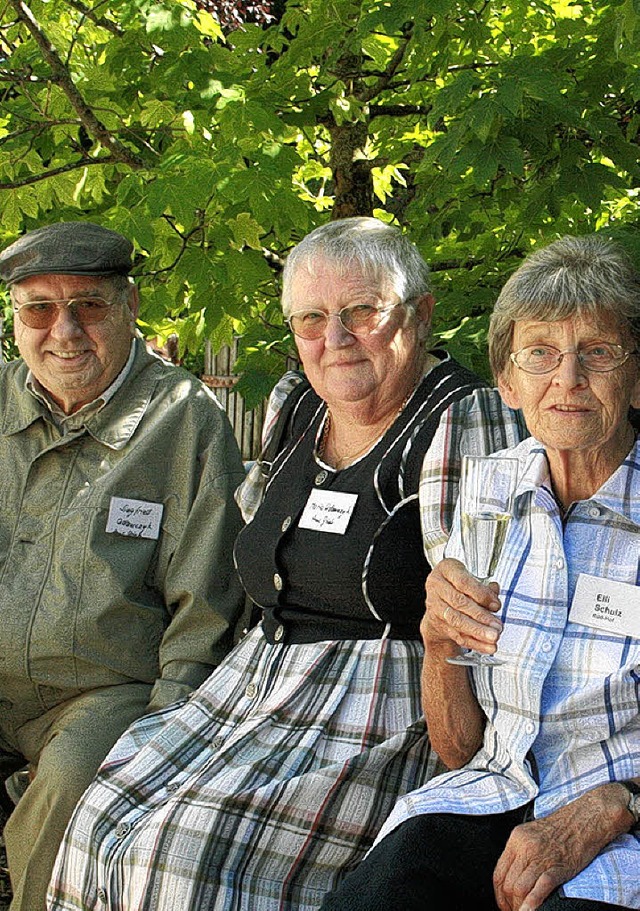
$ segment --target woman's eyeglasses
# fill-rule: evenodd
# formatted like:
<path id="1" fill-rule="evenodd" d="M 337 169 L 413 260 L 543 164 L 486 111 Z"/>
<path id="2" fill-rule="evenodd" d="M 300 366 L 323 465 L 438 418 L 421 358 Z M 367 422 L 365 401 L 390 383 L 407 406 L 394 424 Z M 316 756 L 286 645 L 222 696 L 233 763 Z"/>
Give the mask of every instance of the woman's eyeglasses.
<path id="1" fill-rule="evenodd" d="M 15 307 L 15 311 L 23 324 L 30 328 L 39 329 L 49 328 L 56 322 L 60 309 L 67 307 L 76 322 L 81 326 L 90 325 L 104 321 L 115 302 L 96 296 L 57 300 L 41 300 L 23 303 Z"/>
<path id="2" fill-rule="evenodd" d="M 330 317 L 337 317 L 344 329 L 354 336 L 367 336 L 378 327 L 386 315 L 401 304 L 399 303 L 388 305 L 378 306 L 367 304 L 358 304 L 347 306 L 335 313 L 329 313 L 323 310 L 305 309 L 292 312 L 286 321 L 295 336 L 308 340 L 314 340 L 324 336 Z"/>
<path id="3" fill-rule="evenodd" d="M 534 375 L 541 375 L 551 372 L 559 366 L 566 354 L 575 354 L 582 368 L 590 372 L 603 373 L 610 372 L 625 363 L 630 356 L 639 353 L 635 351 L 630 351 L 617 344 L 609 343 L 595 343 L 578 349 L 573 348 L 561 350 L 549 345 L 533 345 L 522 348 L 510 354 L 510 360 L 520 369 L 526 373 Z"/>

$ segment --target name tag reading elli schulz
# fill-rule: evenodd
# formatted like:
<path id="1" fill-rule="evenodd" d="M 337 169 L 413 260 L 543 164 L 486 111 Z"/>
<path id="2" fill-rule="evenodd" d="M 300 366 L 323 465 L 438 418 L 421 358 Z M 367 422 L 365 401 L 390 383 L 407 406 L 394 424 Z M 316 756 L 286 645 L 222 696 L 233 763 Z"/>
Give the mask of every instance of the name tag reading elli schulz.
<path id="1" fill-rule="evenodd" d="M 113 496 L 110 501 L 109 511 L 106 528 L 106 532 L 136 537 L 158 540 L 160 533 L 160 525 L 164 507 L 163 504 Z"/>
<path id="2" fill-rule="evenodd" d="M 579 624 L 609 631 L 620 636 L 629 636 L 640 639 L 640 588 L 633 585 L 581 573 L 578 578 L 569 616 L 571 621 Z"/>
<path id="3" fill-rule="evenodd" d="M 358 494 L 312 489 L 299 522 L 299 527 L 323 532 L 343 535 L 346 531 L 358 498 Z"/>

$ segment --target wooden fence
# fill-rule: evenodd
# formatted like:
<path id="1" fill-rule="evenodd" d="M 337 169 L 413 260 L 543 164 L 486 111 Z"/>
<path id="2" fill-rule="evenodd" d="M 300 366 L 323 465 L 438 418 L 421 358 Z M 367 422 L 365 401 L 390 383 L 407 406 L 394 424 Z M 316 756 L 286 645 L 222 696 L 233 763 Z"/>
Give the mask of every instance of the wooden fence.
<path id="1" fill-rule="evenodd" d="M 205 346 L 204 374 L 200 379 L 213 390 L 228 415 L 244 462 L 255 460 L 260 453 L 262 428 L 266 409 L 266 401 L 251 411 L 247 409 L 243 399 L 234 389 L 239 377 L 233 373 L 238 350 L 237 342 L 231 347 L 225 347 L 217 354 L 213 353 L 211 345 L 208 341 Z M 287 370 L 299 369 L 300 364 L 294 357 L 288 357 L 286 365 Z"/>
<path id="2" fill-rule="evenodd" d="M 237 342 L 231 347 L 225 346 L 217 354 L 213 353 L 210 341 L 205 346 L 204 373 L 200 379 L 213 391 L 228 415 L 244 462 L 256 459 L 260 452 L 261 434 L 266 402 L 251 410 L 247 410 L 243 398 L 234 390 L 239 377 L 233 373 L 237 352 Z"/>

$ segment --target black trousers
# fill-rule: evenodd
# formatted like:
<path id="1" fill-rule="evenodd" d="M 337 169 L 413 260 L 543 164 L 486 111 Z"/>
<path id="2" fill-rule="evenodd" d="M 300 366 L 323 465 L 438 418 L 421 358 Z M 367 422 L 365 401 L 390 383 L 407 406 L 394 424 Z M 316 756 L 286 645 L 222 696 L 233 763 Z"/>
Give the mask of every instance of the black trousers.
<path id="1" fill-rule="evenodd" d="M 523 821 L 524 809 L 503 814 L 483 816 L 465 816 L 449 814 L 422 815 L 409 819 L 383 839 L 354 871 L 348 874 L 336 890 L 325 897 L 320 911 L 497 911 L 492 882 L 493 871 L 513 828 Z M 564 898 L 555 891 L 540 907 L 540 911 L 616 911 L 620 906 L 580 899 Z"/>

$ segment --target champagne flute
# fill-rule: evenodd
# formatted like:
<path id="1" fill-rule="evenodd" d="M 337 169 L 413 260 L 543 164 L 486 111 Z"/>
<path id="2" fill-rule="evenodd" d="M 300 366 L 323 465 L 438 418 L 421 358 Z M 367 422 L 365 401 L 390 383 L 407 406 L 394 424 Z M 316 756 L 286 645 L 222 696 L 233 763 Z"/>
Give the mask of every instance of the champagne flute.
<path id="1" fill-rule="evenodd" d="M 484 456 L 463 456 L 459 504 L 462 540 L 466 569 L 484 583 L 489 583 L 497 566 L 513 511 L 513 502 L 517 482 L 518 460 L 510 458 L 495 458 Z M 450 664 L 473 666 L 493 666 L 503 664 L 505 660 L 495 655 L 485 655 L 470 649 L 458 656 L 447 659 Z"/>

